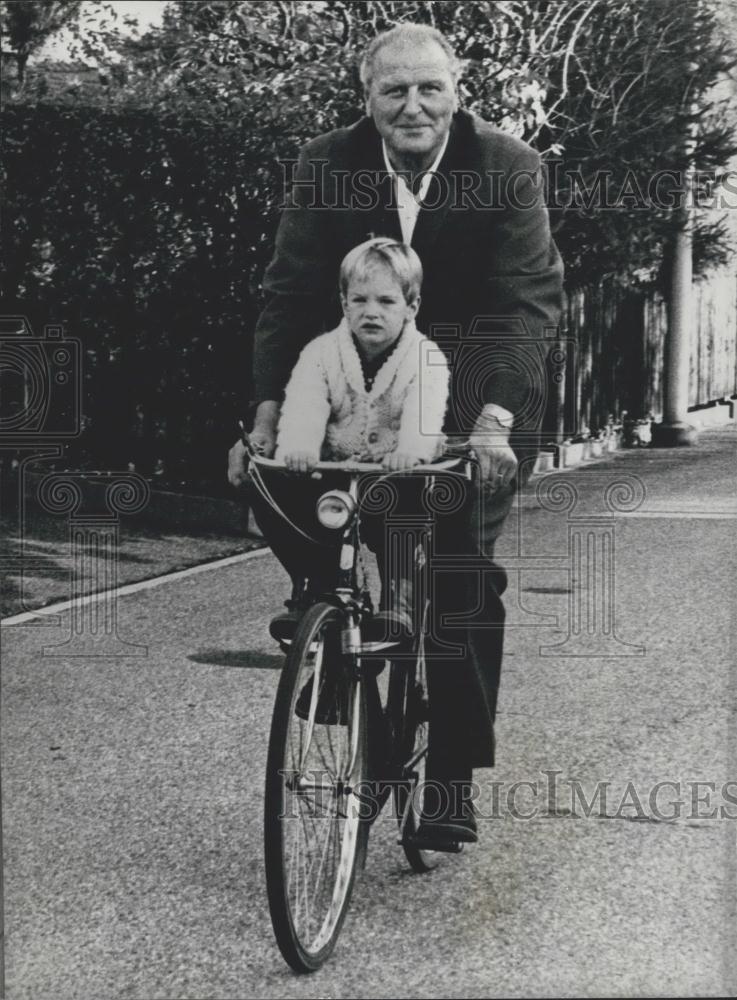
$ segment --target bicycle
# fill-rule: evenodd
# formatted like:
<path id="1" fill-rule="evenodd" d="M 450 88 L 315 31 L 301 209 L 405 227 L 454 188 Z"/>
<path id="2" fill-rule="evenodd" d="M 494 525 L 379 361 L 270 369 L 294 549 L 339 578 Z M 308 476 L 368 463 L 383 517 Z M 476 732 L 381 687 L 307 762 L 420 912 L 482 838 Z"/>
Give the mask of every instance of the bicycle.
<path id="1" fill-rule="evenodd" d="M 382 466 L 369 463 L 319 463 L 312 475 L 337 478 L 338 486 L 321 493 L 316 505 L 317 522 L 338 535 L 336 584 L 307 606 L 291 641 L 280 642 L 287 655 L 275 699 L 268 752 L 265 792 L 264 845 L 268 903 L 277 943 L 285 960 L 297 972 L 316 971 L 327 959 L 334 948 L 347 913 L 357 869 L 364 866 L 370 826 L 391 795 L 398 820 L 398 840 L 413 871 L 424 873 L 437 864 L 437 852 L 425 849 L 417 837 L 427 745 L 428 713 L 425 660 L 429 599 L 424 600 L 419 625 L 409 646 L 392 641 L 363 643 L 360 626 L 375 612 L 361 558 L 361 482 L 373 476 L 368 488 L 388 475 Z M 439 474 L 471 479 L 469 457 L 457 454 L 442 461 L 398 474 L 424 477 L 426 490 L 434 490 Z M 252 483 L 268 498 L 268 476 L 285 472 L 284 466 L 250 451 Z M 385 706 L 381 702 L 376 679 L 389 661 L 389 674 Z M 427 534 L 415 553 L 420 571 L 427 562 Z M 447 844 L 446 851 L 459 853 L 462 844 Z"/>

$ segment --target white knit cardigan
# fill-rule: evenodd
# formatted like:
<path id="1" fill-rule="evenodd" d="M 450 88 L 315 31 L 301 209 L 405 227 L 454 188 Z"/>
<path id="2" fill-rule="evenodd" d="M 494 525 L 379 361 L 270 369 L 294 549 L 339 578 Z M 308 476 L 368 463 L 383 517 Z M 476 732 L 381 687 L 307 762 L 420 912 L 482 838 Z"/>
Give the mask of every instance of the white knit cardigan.
<path id="1" fill-rule="evenodd" d="M 398 344 L 376 374 L 371 390 L 366 391 L 360 358 L 345 318 L 338 327 L 313 339 L 302 351 L 288 383 L 278 425 L 276 460 L 282 460 L 285 453 L 300 450 L 332 460 L 380 461 L 389 451 L 408 452 L 425 461 L 432 461 L 442 450 L 444 440 L 442 429 L 448 399 L 449 369 L 443 352 L 419 332 L 413 321 L 406 324 Z"/>

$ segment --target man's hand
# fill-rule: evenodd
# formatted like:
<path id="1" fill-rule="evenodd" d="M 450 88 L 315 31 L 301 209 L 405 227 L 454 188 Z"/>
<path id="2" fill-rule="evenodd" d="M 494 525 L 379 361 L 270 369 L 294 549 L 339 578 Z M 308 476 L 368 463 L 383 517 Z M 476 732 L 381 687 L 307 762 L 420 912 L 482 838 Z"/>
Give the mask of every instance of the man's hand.
<path id="1" fill-rule="evenodd" d="M 508 488 L 517 471 L 518 463 L 516 456 L 509 443 L 510 428 L 503 425 L 498 418 L 484 409 L 480 415 L 469 439 L 470 444 L 478 459 L 481 479 L 491 493 L 502 488 Z"/>
<path id="2" fill-rule="evenodd" d="M 272 457 L 276 447 L 276 432 L 279 410 L 279 405 L 277 401 L 263 401 L 257 408 L 253 429 L 248 436 L 250 440 L 252 447 L 265 457 Z M 233 486 L 239 487 L 243 485 L 246 480 L 247 451 L 243 441 L 238 440 L 229 451 L 228 480 Z"/>
<path id="3" fill-rule="evenodd" d="M 236 487 L 242 486 L 246 480 L 246 472 L 247 452 L 245 446 L 242 441 L 238 440 L 229 451 L 228 456 L 228 480 L 230 484 Z"/>
<path id="4" fill-rule="evenodd" d="M 276 448 L 277 427 L 279 412 L 279 403 L 275 401 L 264 401 L 257 407 L 253 428 L 249 435 L 252 446 L 266 458 L 272 457 Z"/>

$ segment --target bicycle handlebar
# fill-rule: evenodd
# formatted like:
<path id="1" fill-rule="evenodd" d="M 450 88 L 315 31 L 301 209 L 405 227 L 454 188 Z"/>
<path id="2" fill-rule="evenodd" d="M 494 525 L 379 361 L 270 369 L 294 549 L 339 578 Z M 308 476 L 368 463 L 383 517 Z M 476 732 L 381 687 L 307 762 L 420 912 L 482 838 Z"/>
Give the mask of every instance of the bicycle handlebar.
<path id="1" fill-rule="evenodd" d="M 310 473 L 331 471 L 356 472 L 376 472 L 384 474 L 394 474 L 398 470 L 391 470 L 378 463 L 354 462 L 348 460 L 339 462 L 321 461 L 317 463 L 310 469 Z M 429 473 L 449 470 L 463 460 L 465 456 L 461 455 L 430 463 L 422 463 L 399 472 L 425 472 Z M 290 471 L 284 463 L 255 454 L 250 457 L 255 463 L 276 471 Z"/>
<path id="2" fill-rule="evenodd" d="M 399 471 L 404 472 L 428 472 L 449 471 L 461 461 L 473 456 L 473 450 L 468 440 L 448 445 L 445 450 L 446 457 L 432 463 L 422 463 L 405 470 L 390 470 L 380 463 L 363 462 L 347 460 L 338 462 L 332 461 L 320 461 L 310 470 L 310 474 L 322 472 L 334 471 L 394 474 Z M 244 427 L 243 423 L 239 421 L 242 440 L 251 461 L 275 471 L 290 471 L 284 463 L 261 455 L 251 444 L 249 436 Z"/>

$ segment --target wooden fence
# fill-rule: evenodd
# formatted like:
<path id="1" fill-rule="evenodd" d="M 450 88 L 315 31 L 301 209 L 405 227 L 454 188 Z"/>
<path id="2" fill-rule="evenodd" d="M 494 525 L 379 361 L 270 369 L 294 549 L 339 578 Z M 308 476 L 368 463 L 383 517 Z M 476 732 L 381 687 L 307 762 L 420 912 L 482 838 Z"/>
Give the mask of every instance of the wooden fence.
<path id="1" fill-rule="evenodd" d="M 569 361 L 566 372 L 565 415 L 565 434 L 576 434 L 587 428 L 593 431 L 605 426 L 611 414 L 617 420 L 625 409 L 634 418 L 652 413 L 656 420 L 662 419 L 664 351 L 667 328 L 667 305 L 660 294 L 631 291 L 612 282 L 604 282 L 597 286 L 574 291 L 569 297 L 568 312 Z M 697 406 L 737 393 L 737 274 L 721 269 L 694 284 L 694 307 L 691 345 L 689 406 Z"/>

